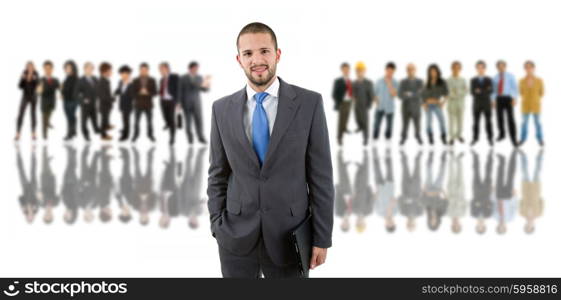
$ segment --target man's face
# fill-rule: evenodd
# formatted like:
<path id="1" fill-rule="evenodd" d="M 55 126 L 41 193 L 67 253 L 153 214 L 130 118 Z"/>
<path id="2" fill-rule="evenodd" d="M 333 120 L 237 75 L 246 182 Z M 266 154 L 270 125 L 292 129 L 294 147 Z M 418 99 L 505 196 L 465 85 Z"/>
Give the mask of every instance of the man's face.
<path id="1" fill-rule="evenodd" d="M 238 42 L 238 51 L 237 60 L 244 71 L 249 81 L 258 86 L 267 85 L 274 77 L 276 73 L 276 66 L 280 59 L 281 52 L 280 49 L 276 49 L 274 43 L 270 34 L 266 33 L 247 33 L 241 35 Z"/>
<path id="2" fill-rule="evenodd" d="M 149 69 L 146 67 L 141 67 L 140 70 L 140 75 L 143 76 L 148 76 L 149 74 Z"/>
<path id="3" fill-rule="evenodd" d="M 416 67 L 413 65 L 411 64 L 407 66 L 407 73 L 409 77 L 414 77 L 416 72 Z"/>
<path id="4" fill-rule="evenodd" d="M 395 71 L 395 69 L 391 68 L 387 68 L 386 67 L 385 72 L 387 78 L 392 78 Z"/>
<path id="5" fill-rule="evenodd" d="M 102 74 L 102 75 L 107 78 L 111 77 L 112 75 L 112 70 L 110 69 L 106 71 Z"/>
<path id="6" fill-rule="evenodd" d="M 163 66 L 159 66 L 159 69 L 161 76 L 167 76 L 167 75 L 169 72 L 168 68 L 166 66 L 162 65 Z"/>
<path id="7" fill-rule="evenodd" d="M 44 67 L 44 71 L 47 76 L 51 76 L 52 75 L 52 71 L 53 67 L 50 65 L 45 65 Z"/>
<path id="8" fill-rule="evenodd" d="M 534 66 L 530 64 L 525 64 L 524 68 L 527 74 L 531 75 L 534 74 L 534 70 L 535 70 Z"/>
<path id="9" fill-rule="evenodd" d="M 348 77 L 350 73 L 350 67 L 348 66 L 344 66 L 341 68 L 342 74 L 344 77 Z"/>
<path id="10" fill-rule="evenodd" d="M 123 73 L 120 73 L 121 80 L 125 82 L 128 82 L 130 77 L 130 73 L 126 72 L 121 72 Z"/>
<path id="11" fill-rule="evenodd" d="M 452 73 L 455 75 L 459 75 L 461 70 L 461 66 L 458 64 L 454 64 L 452 67 Z"/>
<path id="12" fill-rule="evenodd" d="M 84 69 L 84 71 L 87 76 L 91 76 L 93 74 L 93 70 L 94 66 L 91 64 L 87 64 Z"/>
<path id="13" fill-rule="evenodd" d="M 364 78 L 366 70 L 361 68 L 357 68 L 359 69 L 356 69 L 356 73 L 357 77 L 361 79 Z"/>
<path id="14" fill-rule="evenodd" d="M 506 64 L 504 63 L 499 63 L 497 67 L 498 71 L 501 72 L 501 73 L 506 71 Z"/>
<path id="15" fill-rule="evenodd" d="M 198 73 L 198 69 L 199 69 L 198 65 L 195 65 L 188 69 L 189 73 L 195 75 Z"/>
<path id="16" fill-rule="evenodd" d="M 478 75 L 483 76 L 485 73 L 485 69 L 486 69 L 484 65 L 482 64 L 478 64 L 476 67 Z"/>

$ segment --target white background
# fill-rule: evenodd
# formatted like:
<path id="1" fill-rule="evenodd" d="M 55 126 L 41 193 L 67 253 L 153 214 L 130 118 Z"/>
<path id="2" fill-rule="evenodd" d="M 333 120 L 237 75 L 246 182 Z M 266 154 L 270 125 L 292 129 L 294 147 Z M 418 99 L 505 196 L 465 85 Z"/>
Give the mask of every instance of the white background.
<path id="1" fill-rule="evenodd" d="M 14 137 L 16 116 L 20 98 L 17 82 L 26 61 L 33 60 L 38 67 L 46 58 L 55 62 L 56 76 L 63 80 L 62 64 L 67 58 L 75 59 L 81 67 L 86 60 L 111 62 L 116 67 L 126 62 L 136 69 L 141 61 L 150 62 L 152 75 L 158 77 L 156 65 L 161 61 L 168 61 L 176 72 L 184 73 L 189 62 L 196 59 L 201 65 L 200 73 L 213 75 L 213 87 L 204 97 L 205 130 L 208 134 L 211 101 L 244 87 L 245 77 L 235 61 L 235 39 L 242 26 L 253 21 L 263 21 L 275 29 L 282 52 L 278 73 L 286 81 L 323 93 L 335 158 L 335 117 L 330 96 L 333 79 L 338 76 L 340 62 L 364 60 L 368 69 L 367 76 L 374 80 L 382 76 L 385 63 L 390 60 L 398 63 L 397 78 L 404 77 L 406 62 L 416 62 L 420 76 L 424 78 L 426 65 L 437 62 L 448 78 L 451 60 L 463 61 L 465 78 L 474 76 L 474 61 L 485 58 L 493 75 L 496 59 L 506 59 L 510 69 L 519 79 L 523 74 L 522 64 L 527 58 L 536 61 L 538 75 L 546 81 L 542 118 L 547 146 L 542 181 L 545 210 L 534 234 L 529 236 L 522 232 L 523 221 L 519 216 L 504 237 L 496 235 L 492 225 L 485 236 L 475 234 L 473 221 L 467 215 L 462 235 L 453 235 L 446 220 L 437 234 L 424 229 L 414 233 L 405 232 L 402 218 L 394 235 L 385 234 L 381 218 L 371 219 L 365 233 L 340 233 L 336 220 L 333 248 L 329 250 L 328 262 L 311 275 L 319 276 L 561 276 L 559 235 L 560 213 L 556 186 L 559 166 L 557 129 L 560 92 L 557 84 L 560 67 L 558 55 L 561 51 L 557 36 L 561 23 L 555 1 L 306 1 L 159 1 L 13 1 L 0 4 L 0 39 L 2 43 L 0 83 L 4 103 L 0 133 L 4 199 L 0 203 L 0 276 L 220 276 L 216 244 L 209 234 L 206 213 L 199 231 L 188 230 L 185 220 L 174 222 L 169 230 L 160 230 L 154 222 L 145 228 L 137 224 L 82 224 L 68 226 L 62 222 L 60 208 L 54 224 L 44 225 L 39 217 L 31 226 L 25 222 L 17 201 L 21 191 L 16 175 Z M 36 142 L 39 158 L 42 145 L 48 144 L 59 183 L 66 159 L 62 141 L 66 125 L 60 101 L 53 116 L 54 131 L 48 143 Z M 154 173 L 159 174 L 168 150 L 160 112 L 155 108 L 155 127 L 158 141 Z M 345 156 L 359 162 L 362 151 L 359 137 L 354 136 L 345 147 Z M 27 166 L 30 148 L 28 115 L 26 113 L 20 146 Z M 531 129 L 525 150 L 532 164 L 537 150 Z M 184 157 L 186 142 L 181 137 L 176 147 L 179 160 Z M 471 117 L 466 113 L 464 137 L 471 138 Z M 398 151 L 399 112 L 391 151 Z M 464 165 L 466 181 L 472 180 L 469 159 Z M 495 151 L 508 154 L 511 146 L 504 142 Z M 488 147 L 481 142 L 476 149 L 484 159 Z M 411 160 L 418 147 L 410 143 L 406 148 Z M 394 156 L 394 172 L 400 174 L 399 156 Z M 143 140 L 138 145 L 140 150 L 148 149 L 149 143 Z M 120 173 L 118 163 L 112 166 L 116 178 Z M 114 112 L 111 123 L 121 125 Z M 469 148 L 461 145 L 458 150 L 469 154 Z"/>

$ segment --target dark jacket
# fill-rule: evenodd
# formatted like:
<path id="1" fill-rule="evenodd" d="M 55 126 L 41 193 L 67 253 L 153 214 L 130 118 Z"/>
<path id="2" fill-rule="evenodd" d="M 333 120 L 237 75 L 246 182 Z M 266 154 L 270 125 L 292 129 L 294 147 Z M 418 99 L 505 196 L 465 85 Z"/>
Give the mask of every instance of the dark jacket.
<path id="1" fill-rule="evenodd" d="M 179 77 L 176 73 L 172 73 L 168 75 L 167 86 L 167 90 L 168 92 L 171 96 L 174 103 L 178 103 L 179 83 Z M 161 99 L 163 95 L 164 82 L 164 79 L 163 76 L 160 80 L 160 87 L 159 92 Z"/>
<path id="2" fill-rule="evenodd" d="M 26 72 L 24 72 L 21 77 L 18 86 L 22 91 L 23 93 L 23 97 L 27 99 L 34 98 L 36 95 L 36 89 L 39 83 L 39 76 L 37 72 L 33 72 L 33 75 L 30 81 L 26 81 Z"/>
<path id="3" fill-rule="evenodd" d="M 471 79 L 470 90 L 471 94 L 473 97 L 473 102 L 474 108 L 490 109 L 491 103 L 491 96 L 493 92 L 493 87 L 492 78 L 485 76 L 481 81 L 478 76 Z"/>
<path id="4" fill-rule="evenodd" d="M 156 82 L 154 78 L 150 77 L 144 78 L 138 77 L 133 81 L 132 85 L 135 108 L 140 109 L 153 109 L 153 96 L 157 95 L 157 91 Z M 140 94 L 143 87 L 147 89 L 147 94 Z"/>
<path id="5" fill-rule="evenodd" d="M 111 89 L 110 82 L 107 78 L 103 77 L 101 77 L 98 82 L 97 85 L 97 93 L 99 101 L 99 105 L 101 110 L 110 110 L 114 101 L 114 98 L 111 93 Z"/>
<path id="6" fill-rule="evenodd" d="M 133 92 L 133 88 L 132 83 L 129 82 L 129 83 L 123 91 L 123 82 L 119 81 L 118 87 L 115 91 L 115 96 L 119 97 L 119 101 L 118 105 L 119 109 L 123 112 L 130 112 L 132 111 L 134 98 Z"/>
<path id="7" fill-rule="evenodd" d="M 346 84 L 344 76 L 339 78 L 337 78 L 334 82 L 332 93 L 332 98 L 333 98 L 335 102 L 335 107 L 334 105 L 335 110 L 338 110 L 340 103 L 342 103 L 344 99 L 344 96 L 346 92 Z"/>
<path id="8" fill-rule="evenodd" d="M 75 94 L 75 90 L 77 86 L 77 84 L 79 80 L 78 76 L 70 75 L 72 76 L 67 76 L 64 81 L 62 87 L 62 96 L 64 101 L 75 101 L 78 100 L 74 98 Z"/>
<path id="9" fill-rule="evenodd" d="M 41 94 L 41 111 L 43 112 L 50 111 L 55 109 L 56 101 L 56 92 L 60 87 L 58 79 L 54 77 L 48 79 L 44 76 L 41 80 L 42 91 Z"/>
<path id="10" fill-rule="evenodd" d="M 84 76 L 79 79 L 75 90 L 75 94 L 74 98 L 78 100 L 81 105 L 95 106 L 98 97 L 97 92 L 97 78 L 94 76 L 91 77 L 91 81 L 86 78 L 86 76 Z"/>

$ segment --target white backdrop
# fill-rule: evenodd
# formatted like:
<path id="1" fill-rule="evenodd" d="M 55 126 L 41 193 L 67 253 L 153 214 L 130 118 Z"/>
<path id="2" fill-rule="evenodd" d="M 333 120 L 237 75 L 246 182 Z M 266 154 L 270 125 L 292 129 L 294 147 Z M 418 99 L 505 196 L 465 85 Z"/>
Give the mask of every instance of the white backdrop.
<path id="1" fill-rule="evenodd" d="M 479 59 L 487 60 L 491 74 L 495 74 L 494 61 L 504 58 L 518 79 L 523 75 L 522 63 L 528 58 L 536 61 L 538 75 L 545 80 L 546 92 L 542 117 L 546 144 L 545 166 L 542 176 L 546 210 L 533 236 L 522 234 L 523 220 L 518 220 L 507 235 L 498 237 L 493 230 L 484 236 L 478 236 L 467 222 L 465 232 L 457 236 L 449 234 L 449 223 L 442 224 L 444 232 L 434 233 L 424 230 L 411 234 L 401 229 L 392 235 L 385 234 L 382 225 L 369 225 L 367 232 L 342 234 L 335 226 L 334 246 L 329 252 L 328 263 L 311 274 L 315 276 L 555 276 L 561 275 L 558 236 L 560 206 L 556 187 L 559 141 L 555 132 L 560 123 L 555 111 L 560 109 L 558 79 L 560 45 L 557 38 L 561 22 L 557 15 L 558 8 L 553 1 L 428 1 L 286 1 L 279 2 L 246 1 L 159 1 L 16 1 L 0 3 L 0 38 L 2 45 L 0 81 L 4 102 L 0 137 L 6 146 L 1 151 L 3 184 L 6 197 L 0 203 L 1 232 L 4 242 L 0 248 L 0 276 L 220 276 L 216 244 L 209 234 L 206 214 L 198 231 L 187 231 L 185 223 L 173 223 L 169 230 L 160 230 L 155 223 L 145 228 L 137 224 L 104 226 L 100 224 L 66 226 L 60 218 L 50 225 L 25 223 L 16 198 L 22 192 L 16 174 L 14 145 L 15 121 L 20 98 L 17 82 L 26 61 L 32 59 L 39 68 L 46 58 L 55 62 L 55 76 L 63 80 L 62 63 L 70 57 L 79 63 L 109 61 L 116 67 L 126 63 L 136 68 L 141 61 L 150 62 L 152 75 L 158 78 L 157 63 L 168 60 L 174 71 L 184 73 L 190 60 L 199 61 L 201 73 L 213 75 L 212 90 L 203 96 L 205 126 L 208 135 L 211 101 L 244 87 L 245 77 L 235 60 L 235 39 L 242 26 L 253 21 L 263 21 L 275 29 L 282 52 L 278 73 L 286 81 L 323 93 L 335 158 L 337 150 L 334 140 L 336 116 L 332 110 L 331 86 L 342 61 L 355 62 L 362 59 L 367 65 L 367 76 L 374 80 L 382 76 L 385 63 L 390 60 L 398 63 L 397 78 L 404 77 L 406 62 L 416 62 L 419 75 L 424 78 L 427 64 L 437 62 L 448 78 L 450 61 L 459 60 L 464 64 L 463 77 L 468 78 L 474 75 L 474 62 Z M 66 159 L 62 140 L 66 125 L 59 101 L 52 120 L 55 128 L 48 143 L 36 142 L 39 157 L 44 144 L 54 157 L 53 167 L 61 179 Z M 162 132 L 161 114 L 156 106 L 155 128 L 158 141 L 154 172 L 161 172 L 161 162 L 168 156 L 167 132 Z M 357 161 L 362 153 L 359 137 L 353 137 L 345 147 L 345 156 Z M 20 147 L 27 166 L 30 148 L 28 114 L 26 114 Z M 537 150 L 532 129 L 525 149 L 531 163 Z M 392 151 L 396 152 L 400 123 L 399 112 L 395 124 Z M 464 138 L 471 139 L 471 116 L 466 113 Z M 186 147 L 184 139 L 178 138 L 178 159 L 183 159 Z M 496 147 L 497 152 L 508 154 L 511 147 L 506 142 Z M 411 160 L 418 147 L 411 143 L 405 148 Z M 143 140 L 137 145 L 143 156 L 150 143 Z M 487 146 L 482 142 L 475 149 L 485 158 Z M 471 164 L 465 161 L 466 178 L 471 180 Z M 395 172 L 399 173 L 399 156 L 394 156 Z M 120 126 L 118 114 L 113 112 L 112 123 Z M 119 171 L 120 164 L 116 162 L 111 169 Z M 467 146 L 456 147 L 470 154 Z M 118 81 L 114 75 L 113 88 Z"/>

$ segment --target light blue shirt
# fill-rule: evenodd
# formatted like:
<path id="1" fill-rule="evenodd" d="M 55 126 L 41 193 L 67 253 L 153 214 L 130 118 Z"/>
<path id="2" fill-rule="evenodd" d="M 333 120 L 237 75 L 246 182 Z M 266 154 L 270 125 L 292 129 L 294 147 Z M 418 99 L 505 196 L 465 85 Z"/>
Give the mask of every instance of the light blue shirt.
<path id="1" fill-rule="evenodd" d="M 500 95 L 498 93 L 498 89 L 500 78 L 500 73 L 496 75 L 493 79 L 493 91 L 492 100 L 495 101 L 498 96 L 510 96 L 511 98 L 516 99 L 518 96 L 518 89 L 516 79 L 511 73 L 505 72 L 504 73 L 503 93 Z"/>
<path id="2" fill-rule="evenodd" d="M 376 81 L 375 88 L 375 95 L 378 101 L 377 111 L 383 111 L 387 113 L 393 113 L 395 109 L 394 98 L 390 93 L 390 91 L 387 85 L 384 77 Z M 392 78 L 392 84 L 397 93 L 398 87 L 398 81 Z"/>
<path id="3" fill-rule="evenodd" d="M 278 105 L 278 91 L 280 86 L 280 82 L 278 76 L 269 87 L 264 91 L 268 94 L 264 100 L 262 104 L 265 110 L 267 116 L 269 128 L 269 134 L 271 136 L 277 113 Z M 244 107 L 243 120 L 245 132 L 251 144 L 252 142 L 252 125 L 253 115 L 256 105 L 256 101 L 254 96 L 257 92 L 251 88 L 248 83 L 246 86 L 247 101 Z"/>

